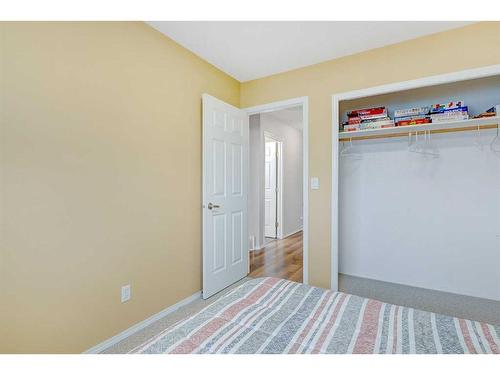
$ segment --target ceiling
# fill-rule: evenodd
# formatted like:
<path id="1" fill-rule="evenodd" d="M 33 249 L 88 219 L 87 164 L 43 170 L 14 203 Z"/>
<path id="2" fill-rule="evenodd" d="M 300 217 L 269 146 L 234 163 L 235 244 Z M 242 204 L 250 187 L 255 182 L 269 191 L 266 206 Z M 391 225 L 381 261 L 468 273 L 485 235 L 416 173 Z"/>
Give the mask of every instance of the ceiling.
<path id="1" fill-rule="evenodd" d="M 313 64 L 438 32 L 464 26 L 472 22 L 436 21 L 396 21 L 290 21 L 286 22 L 274 21 L 156 21 L 147 23 L 153 27 L 236 79 L 242 82 L 259 78 Z"/>
<path id="2" fill-rule="evenodd" d="M 302 106 L 295 106 L 297 107 L 292 107 L 284 109 L 268 112 L 262 113 L 261 117 L 267 118 L 272 120 L 277 121 L 300 130 L 304 129 L 303 128 L 302 113 Z"/>

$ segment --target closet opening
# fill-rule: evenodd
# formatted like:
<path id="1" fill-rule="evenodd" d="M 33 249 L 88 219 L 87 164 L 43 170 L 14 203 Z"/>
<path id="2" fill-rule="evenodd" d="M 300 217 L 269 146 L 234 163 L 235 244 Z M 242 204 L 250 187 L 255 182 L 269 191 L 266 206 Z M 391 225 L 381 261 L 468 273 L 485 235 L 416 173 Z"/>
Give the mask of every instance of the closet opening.
<path id="1" fill-rule="evenodd" d="M 498 239 L 500 232 L 500 137 L 500 67 L 487 67 L 333 95 L 332 247 L 332 289 L 376 299 L 386 302 L 481 321 L 496 321 L 500 299 L 500 256 Z M 453 311 L 459 300 L 462 312 Z"/>

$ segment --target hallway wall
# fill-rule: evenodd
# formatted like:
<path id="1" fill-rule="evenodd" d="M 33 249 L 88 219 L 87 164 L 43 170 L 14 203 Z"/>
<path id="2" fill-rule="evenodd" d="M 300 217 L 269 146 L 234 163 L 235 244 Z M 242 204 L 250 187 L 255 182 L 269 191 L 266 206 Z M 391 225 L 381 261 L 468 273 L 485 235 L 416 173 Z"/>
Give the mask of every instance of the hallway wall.
<path id="1" fill-rule="evenodd" d="M 283 143 L 283 184 L 282 188 L 283 200 L 283 216 L 281 225 L 283 226 L 283 236 L 285 237 L 302 229 L 303 201 L 303 155 L 302 130 L 277 119 L 272 112 L 250 116 L 250 183 L 249 208 L 249 237 L 255 236 L 255 248 L 261 248 L 264 243 L 264 179 L 264 132 L 270 133 Z"/>

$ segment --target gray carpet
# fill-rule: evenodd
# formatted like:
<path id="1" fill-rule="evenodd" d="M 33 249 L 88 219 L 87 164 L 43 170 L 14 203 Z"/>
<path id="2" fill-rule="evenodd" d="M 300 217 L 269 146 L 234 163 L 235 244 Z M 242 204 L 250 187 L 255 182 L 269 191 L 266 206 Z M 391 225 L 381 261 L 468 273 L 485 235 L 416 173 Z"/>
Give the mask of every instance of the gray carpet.
<path id="1" fill-rule="evenodd" d="M 344 292 L 389 303 L 456 317 L 488 323 L 495 325 L 500 326 L 500 301 L 491 300 L 455 294 L 403 285 L 356 277 L 341 274 L 339 277 L 339 289 Z"/>

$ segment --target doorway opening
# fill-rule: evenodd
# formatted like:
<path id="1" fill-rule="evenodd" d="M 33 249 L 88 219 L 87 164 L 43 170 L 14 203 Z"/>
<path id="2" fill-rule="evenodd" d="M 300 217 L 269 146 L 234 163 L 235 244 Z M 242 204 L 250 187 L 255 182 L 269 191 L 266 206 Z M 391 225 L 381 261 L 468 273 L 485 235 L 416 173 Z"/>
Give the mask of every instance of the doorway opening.
<path id="1" fill-rule="evenodd" d="M 307 177 L 307 114 L 307 99 L 301 98 L 290 101 L 275 103 L 250 109 L 249 126 L 249 157 L 250 161 L 249 184 L 248 224 L 249 242 L 249 264 L 251 277 L 272 276 L 307 283 L 307 192 L 308 188 Z"/>
<path id="2" fill-rule="evenodd" d="M 279 223 L 282 223 L 282 166 L 283 164 L 282 159 L 283 155 L 282 150 L 284 142 L 279 140 L 269 132 L 264 131 L 264 221 L 264 244 L 282 237 L 282 224 L 280 227 Z"/>

